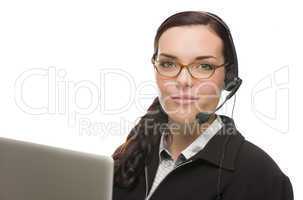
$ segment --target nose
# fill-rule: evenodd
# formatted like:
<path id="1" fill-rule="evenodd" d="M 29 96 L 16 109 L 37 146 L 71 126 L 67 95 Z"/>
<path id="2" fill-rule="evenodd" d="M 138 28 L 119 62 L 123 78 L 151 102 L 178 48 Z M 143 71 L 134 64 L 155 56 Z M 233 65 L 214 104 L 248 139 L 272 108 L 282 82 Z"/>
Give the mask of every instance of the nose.
<path id="1" fill-rule="evenodd" d="M 178 87 L 192 87 L 193 82 L 192 77 L 187 69 L 187 68 L 184 67 L 181 71 L 177 77 L 177 80 L 176 78 L 178 85 Z"/>

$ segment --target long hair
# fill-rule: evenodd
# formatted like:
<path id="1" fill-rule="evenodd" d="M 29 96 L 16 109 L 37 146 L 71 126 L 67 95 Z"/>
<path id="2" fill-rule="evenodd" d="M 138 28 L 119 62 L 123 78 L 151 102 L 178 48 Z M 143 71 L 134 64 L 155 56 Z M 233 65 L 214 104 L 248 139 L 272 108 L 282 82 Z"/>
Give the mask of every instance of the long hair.
<path id="1" fill-rule="evenodd" d="M 131 187 L 135 185 L 137 179 L 144 168 L 145 163 L 148 162 L 151 157 L 152 148 L 155 148 L 155 144 L 161 134 L 159 134 L 161 124 L 165 124 L 168 120 L 168 116 L 164 111 L 159 101 L 159 97 L 156 97 L 148 109 L 145 115 L 142 116 L 139 121 L 131 130 L 127 137 L 125 142 L 116 149 L 112 156 L 114 160 L 114 184 L 123 187 Z M 151 59 L 154 59 L 158 52 L 158 42 L 161 35 L 168 29 L 172 27 L 195 25 L 208 25 L 223 41 L 223 52 L 225 62 L 232 63 L 234 58 L 231 49 L 232 47 L 230 43 L 229 34 L 223 25 L 212 17 L 204 12 L 196 11 L 183 11 L 175 14 L 167 18 L 159 27 L 154 39 L 154 53 Z M 227 65 L 225 68 L 225 84 L 229 82 L 230 78 L 232 77 L 231 70 Z"/>
<path id="2" fill-rule="evenodd" d="M 114 184 L 123 187 L 128 187 L 134 184 L 139 174 L 141 174 L 141 170 L 144 168 L 144 164 L 149 162 L 150 156 L 152 149 L 160 136 L 159 132 L 164 128 L 168 120 L 168 116 L 161 107 L 158 97 L 157 96 L 149 107 L 146 114 L 141 117 L 139 121 L 131 130 L 127 137 L 125 142 L 116 149 L 112 156 L 114 160 Z"/>

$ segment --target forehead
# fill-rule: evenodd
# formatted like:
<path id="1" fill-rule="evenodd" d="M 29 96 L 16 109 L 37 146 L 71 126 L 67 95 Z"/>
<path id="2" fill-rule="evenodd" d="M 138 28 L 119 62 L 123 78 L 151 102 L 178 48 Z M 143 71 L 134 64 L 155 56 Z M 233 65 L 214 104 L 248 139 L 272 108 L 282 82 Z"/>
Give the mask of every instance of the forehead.
<path id="1" fill-rule="evenodd" d="M 164 32 L 159 39 L 158 46 L 158 54 L 162 53 L 166 53 L 171 54 L 177 56 L 180 60 L 187 61 L 191 60 L 198 56 L 205 55 L 210 55 L 214 56 L 218 58 L 223 56 L 222 53 L 223 43 L 221 39 L 209 26 L 201 25 L 195 25 L 191 26 L 183 26 L 173 27 L 168 29 Z"/>

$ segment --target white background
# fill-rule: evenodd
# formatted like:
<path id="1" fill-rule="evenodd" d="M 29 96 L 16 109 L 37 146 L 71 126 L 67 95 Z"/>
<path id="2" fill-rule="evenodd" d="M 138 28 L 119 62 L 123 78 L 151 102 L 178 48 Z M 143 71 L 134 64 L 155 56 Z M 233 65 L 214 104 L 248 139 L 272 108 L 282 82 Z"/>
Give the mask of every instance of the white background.
<path id="1" fill-rule="evenodd" d="M 153 70 L 150 60 L 153 50 L 153 39 L 159 24 L 169 16 L 177 12 L 187 10 L 201 10 L 213 12 L 220 16 L 230 27 L 236 47 L 239 63 L 239 75 L 244 81 L 238 93 L 233 117 L 239 130 L 247 139 L 263 149 L 275 160 L 283 171 L 289 176 L 293 186 L 296 199 L 303 199 L 303 191 L 298 189 L 303 185 L 302 174 L 302 136 L 300 111 L 302 111 L 302 89 L 298 87 L 302 84 L 302 39 L 303 31 L 301 19 L 303 18 L 302 7 L 298 1 L 201 1 L 188 0 L 184 1 L 72 1 L 55 0 L 49 1 L 35 0 L 21 1 L 0 1 L 0 87 L 1 95 L 0 102 L 1 118 L 0 136 L 65 148 L 110 156 L 118 145 L 124 141 L 129 131 L 157 94 Z M 233 98 L 218 112 L 230 116 Z"/>

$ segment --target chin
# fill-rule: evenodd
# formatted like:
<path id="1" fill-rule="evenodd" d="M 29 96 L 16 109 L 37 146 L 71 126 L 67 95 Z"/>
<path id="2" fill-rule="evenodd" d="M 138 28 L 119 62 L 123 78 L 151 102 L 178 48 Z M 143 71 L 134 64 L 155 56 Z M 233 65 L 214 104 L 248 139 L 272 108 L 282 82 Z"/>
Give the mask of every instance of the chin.
<path id="1" fill-rule="evenodd" d="M 178 109 L 168 110 L 167 112 L 170 119 L 177 123 L 186 124 L 191 123 L 195 120 L 196 112 L 186 109 L 180 109 L 180 108 Z"/>
<path id="2" fill-rule="evenodd" d="M 175 123 L 180 124 L 190 124 L 194 122 L 195 118 L 196 117 L 191 117 L 177 116 L 173 115 L 175 116 L 170 116 L 171 120 Z"/>

